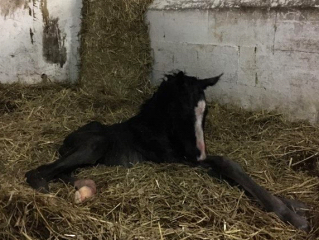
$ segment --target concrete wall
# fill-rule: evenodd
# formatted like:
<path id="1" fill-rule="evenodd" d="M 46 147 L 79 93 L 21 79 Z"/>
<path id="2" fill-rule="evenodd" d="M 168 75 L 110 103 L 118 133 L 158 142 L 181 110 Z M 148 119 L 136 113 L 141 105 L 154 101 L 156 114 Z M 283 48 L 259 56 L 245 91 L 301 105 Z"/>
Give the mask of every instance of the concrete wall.
<path id="1" fill-rule="evenodd" d="M 208 91 L 209 98 L 224 104 L 234 104 L 251 110 L 262 109 L 273 110 L 285 114 L 292 119 L 306 119 L 313 123 L 318 123 L 319 99 L 319 13 L 318 9 L 319 1 L 306 0 L 294 1 L 276 0 L 261 1 L 247 0 L 211 1 L 155 0 L 149 9 L 147 15 L 147 21 L 149 22 L 151 43 L 154 59 L 152 78 L 153 83 L 158 84 L 164 73 L 176 69 L 185 70 L 188 74 L 200 77 L 210 77 L 224 72 L 225 74 L 220 82 L 212 89 Z"/>
<path id="2" fill-rule="evenodd" d="M 4 83 L 21 82 L 34 83 L 48 78 L 52 80 L 66 80 L 75 81 L 78 77 L 79 53 L 79 39 L 78 34 L 80 30 L 82 0 L 0 0 L 0 82 Z"/>

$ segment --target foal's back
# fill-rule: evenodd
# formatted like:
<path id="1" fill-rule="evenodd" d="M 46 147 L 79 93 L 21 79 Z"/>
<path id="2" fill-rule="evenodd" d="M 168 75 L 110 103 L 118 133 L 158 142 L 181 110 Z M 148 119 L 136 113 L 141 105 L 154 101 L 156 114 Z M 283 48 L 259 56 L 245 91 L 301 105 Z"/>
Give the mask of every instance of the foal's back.
<path id="1" fill-rule="evenodd" d="M 126 167 L 132 166 L 134 163 L 145 161 L 145 157 L 138 151 L 134 145 L 139 145 L 134 138 L 128 122 L 124 122 L 119 124 L 110 125 L 105 125 L 95 121 L 93 121 L 85 125 L 67 136 L 59 150 L 60 155 L 65 156 L 71 154 L 79 149 L 84 146 L 90 146 L 93 148 L 102 148 L 104 153 L 102 158 L 97 161 L 97 164 L 102 164 L 111 166 L 114 165 L 122 165 Z"/>

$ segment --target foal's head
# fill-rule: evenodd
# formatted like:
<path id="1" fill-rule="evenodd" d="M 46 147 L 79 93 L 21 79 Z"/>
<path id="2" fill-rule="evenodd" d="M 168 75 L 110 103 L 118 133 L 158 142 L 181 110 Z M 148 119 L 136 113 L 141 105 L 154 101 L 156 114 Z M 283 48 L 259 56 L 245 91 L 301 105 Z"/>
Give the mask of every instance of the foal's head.
<path id="1" fill-rule="evenodd" d="M 167 111 L 165 111 L 168 126 L 169 137 L 171 141 L 174 152 L 187 160 L 196 161 L 204 160 L 206 157 L 204 137 L 203 129 L 204 125 L 205 117 L 207 113 L 206 103 L 204 90 L 208 87 L 215 85 L 221 76 L 221 75 L 212 78 L 204 79 L 198 79 L 195 77 L 187 76 L 182 72 L 171 75 L 166 75 L 167 80 L 162 83 L 159 89 L 165 97 L 165 102 Z"/>

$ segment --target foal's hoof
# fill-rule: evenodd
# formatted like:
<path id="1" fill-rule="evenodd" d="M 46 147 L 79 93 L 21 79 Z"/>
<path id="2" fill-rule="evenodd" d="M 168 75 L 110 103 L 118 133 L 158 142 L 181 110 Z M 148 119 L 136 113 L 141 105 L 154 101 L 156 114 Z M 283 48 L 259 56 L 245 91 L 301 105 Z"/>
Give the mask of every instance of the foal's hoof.
<path id="1" fill-rule="evenodd" d="M 27 183 L 34 189 L 42 193 L 47 193 L 49 192 L 49 188 L 48 183 L 45 179 L 40 176 L 39 172 L 36 169 L 28 171 L 25 175 Z"/>
<path id="2" fill-rule="evenodd" d="M 278 198 L 293 212 L 290 222 L 297 228 L 304 231 L 309 232 L 311 228 L 306 218 L 309 217 L 309 211 L 312 209 L 305 204 L 297 200 L 292 199 L 288 199 L 281 197 Z"/>
<path id="3" fill-rule="evenodd" d="M 288 209 L 288 210 L 284 216 L 284 220 L 285 220 L 294 226 L 298 229 L 302 230 L 306 232 L 309 232 L 311 228 L 306 218 L 297 214 L 297 213 L 292 210 Z"/>
<path id="4" fill-rule="evenodd" d="M 74 201 L 76 204 L 81 203 L 90 198 L 96 193 L 96 186 L 94 181 L 89 179 L 85 180 L 86 179 L 83 179 L 75 181 L 74 186 L 78 189 L 75 193 L 75 196 Z"/>
<path id="5" fill-rule="evenodd" d="M 307 217 L 308 214 L 311 209 L 305 204 L 297 200 L 292 199 L 288 199 L 281 197 L 279 197 L 282 202 L 290 209 L 294 211 L 294 212 L 300 216 Z"/>
<path id="6" fill-rule="evenodd" d="M 311 228 L 307 220 L 305 219 L 302 219 L 298 220 L 298 225 L 296 225 L 294 226 L 300 230 L 307 232 L 307 233 L 310 232 Z"/>
<path id="7" fill-rule="evenodd" d="M 74 202 L 77 204 L 81 203 L 88 199 L 89 198 L 90 198 L 94 195 L 93 190 L 92 188 L 85 186 L 83 187 L 82 187 L 78 190 L 75 192 Z"/>

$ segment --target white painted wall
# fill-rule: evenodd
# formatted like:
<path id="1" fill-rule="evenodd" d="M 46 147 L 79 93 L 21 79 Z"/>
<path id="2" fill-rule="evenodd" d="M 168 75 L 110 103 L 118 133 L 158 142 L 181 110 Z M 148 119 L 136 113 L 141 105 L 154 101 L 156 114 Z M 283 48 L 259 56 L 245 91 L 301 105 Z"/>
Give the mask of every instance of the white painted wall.
<path id="1" fill-rule="evenodd" d="M 41 81 L 41 75 L 46 74 L 52 81 L 59 80 L 63 80 L 76 81 L 78 77 L 80 57 L 79 56 L 79 38 L 78 34 L 80 30 L 82 1 L 78 0 L 0 0 L 0 82 L 5 83 L 21 82 L 32 83 Z M 45 26 L 44 15 L 46 11 L 48 19 L 58 19 L 59 36 L 54 36 L 60 39 L 66 50 L 66 61 L 61 68 L 61 64 L 49 62 L 43 55 L 43 33 Z M 31 41 L 31 31 L 33 35 Z"/>
<path id="2" fill-rule="evenodd" d="M 232 104 L 252 110 L 262 109 L 273 110 L 284 114 L 293 120 L 300 119 L 306 119 L 313 123 L 318 123 L 319 102 L 319 11 L 315 1 L 283 1 L 224 0 L 214 1 L 155 0 L 148 10 L 147 19 L 150 26 L 151 45 L 154 57 L 152 80 L 154 84 L 158 84 L 164 73 L 177 69 L 199 77 L 210 77 L 224 72 L 222 79 L 213 89 L 208 91 L 209 98 L 224 104 Z M 308 7 L 302 10 L 299 6 Z"/>

